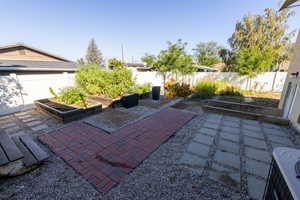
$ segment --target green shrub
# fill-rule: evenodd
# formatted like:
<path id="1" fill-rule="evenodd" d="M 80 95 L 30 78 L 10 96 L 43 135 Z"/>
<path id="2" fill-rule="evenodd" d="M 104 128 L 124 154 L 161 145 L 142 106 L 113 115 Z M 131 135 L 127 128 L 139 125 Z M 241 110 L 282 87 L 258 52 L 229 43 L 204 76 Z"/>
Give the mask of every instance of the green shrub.
<path id="1" fill-rule="evenodd" d="M 206 80 L 202 80 L 198 82 L 194 88 L 194 92 L 193 97 L 197 98 L 201 98 L 206 99 L 211 98 L 216 95 L 218 90 L 220 86 L 218 83 L 218 82 L 207 79 Z"/>
<path id="2" fill-rule="evenodd" d="M 243 94 L 240 88 L 231 84 L 228 80 L 219 80 L 209 79 L 206 79 L 199 81 L 194 88 L 194 93 L 193 97 L 200 98 L 205 98 L 203 99 L 211 98 L 216 95 L 227 96 L 243 96 Z"/>
<path id="3" fill-rule="evenodd" d="M 114 98 L 119 97 L 126 93 L 130 92 L 130 89 L 135 83 L 132 77 L 132 72 L 129 70 L 125 68 L 116 68 L 110 72 L 112 76 L 111 79 L 111 84 L 109 85 L 109 89 L 111 88 L 113 89 L 112 91 L 108 90 L 106 94 L 105 95 L 109 97 Z"/>
<path id="4" fill-rule="evenodd" d="M 151 89 L 151 85 L 150 83 L 147 83 L 143 84 L 138 85 L 140 84 L 138 84 L 134 85 L 130 90 L 130 92 L 135 93 L 141 94 L 144 93 L 149 92 Z"/>
<path id="5" fill-rule="evenodd" d="M 86 106 L 86 96 L 82 90 L 78 87 L 70 86 L 72 87 L 66 87 L 62 89 L 61 88 L 60 95 L 57 99 L 59 101 L 63 102 L 67 104 L 73 104 L 82 105 Z"/>
<path id="6" fill-rule="evenodd" d="M 176 97 L 185 97 L 191 94 L 191 92 L 190 85 L 185 83 L 180 83 L 175 80 L 173 78 L 169 80 L 169 81 L 165 83 L 165 90 L 166 96 L 171 98 Z"/>
<path id="7" fill-rule="evenodd" d="M 83 89 L 87 94 L 96 95 L 101 95 L 106 96 L 112 98 L 117 98 L 130 91 L 130 89 L 134 84 L 131 71 L 125 68 L 116 68 L 110 71 L 103 70 L 96 65 L 89 65 L 81 68 L 76 74 L 76 81 L 77 85 Z"/>
<path id="8" fill-rule="evenodd" d="M 103 87 L 109 83 L 110 75 L 107 71 L 103 70 L 97 65 L 90 65 L 88 66 L 84 66 L 80 68 L 75 77 L 76 84 L 89 94 L 93 95 L 104 94 L 105 92 L 105 87 Z"/>
<path id="9" fill-rule="evenodd" d="M 108 61 L 108 65 L 110 69 L 122 68 L 125 67 L 124 63 L 121 61 L 115 58 L 113 58 Z"/>
<path id="10" fill-rule="evenodd" d="M 240 88 L 233 86 L 227 85 L 229 86 L 227 86 L 219 92 L 219 95 L 222 96 L 243 96 L 243 94 L 241 90 L 240 89 Z"/>

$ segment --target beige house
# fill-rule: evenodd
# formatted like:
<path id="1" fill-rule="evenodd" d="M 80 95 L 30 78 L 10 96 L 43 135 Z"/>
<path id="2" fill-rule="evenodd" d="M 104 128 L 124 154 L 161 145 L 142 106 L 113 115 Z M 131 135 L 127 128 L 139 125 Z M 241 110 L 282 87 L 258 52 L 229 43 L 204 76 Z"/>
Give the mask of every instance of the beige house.
<path id="1" fill-rule="evenodd" d="M 283 117 L 290 119 L 293 126 L 299 131 L 300 131 L 300 73 L 300 34 L 299 32 L 298 37 L 295 45 L 294 54 L 288 71 L 288 75 L 286 79 L 280 103 L 279 108 L 283 109 Z M 290 6 L 291 7 L 295 6 L 295 3 L 300 1 L 294 0 L 286 0 L 283 4 L 281 10 L 286 8 Z"/>
<path id="2" fill-rule="evenodd" d="M 60 56 L 49 53 L 43 50 L 38 49 L 21 43 L 16 44 L 7 46 L 0 47 L 0 76 L 7 75 L 12 73 L 17 74 L 55 74 L 65 72 L 75 73 L 76 69 L 76 64 L 69 60 Z"/>
<path id="3" fill-rule="evenodd" d="M 57 91 L 61 88 L 73 85 L 74 75 L 77 68 L 75 63 L 65 58 L 50 53 L 40 49 L 38 49 L 22 43 L 18 43 L 13 45 L 5 46 L 0 47 L 0 116 L 32 108 L 33 103 L 35 100 L 52 97 L 49 91 L 50 87 Z"/>

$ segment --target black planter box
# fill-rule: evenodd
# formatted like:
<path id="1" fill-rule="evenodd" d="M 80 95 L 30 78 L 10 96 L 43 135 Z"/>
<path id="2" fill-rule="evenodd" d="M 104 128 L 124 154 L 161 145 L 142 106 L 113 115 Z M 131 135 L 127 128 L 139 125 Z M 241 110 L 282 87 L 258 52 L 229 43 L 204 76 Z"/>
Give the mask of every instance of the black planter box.
<path id="1" fill-rule="evenodd" d="M 147 92 L 139 94 L 139 98 L 142 99 L 146 99 L 150 97 L 151 91 Z"/>
<path id="2" fill-rule="evenodd" d="M 129 95 L 124 95 L 121 100 L 121 102 L 122 106 L 126 108 L 130 108 L 138 105 L 139 101 L 139 94 L 127 94 Z"/>
<path id="3" fill-rule="evenodd" d="M 64 104 L 56 102 L 51 101 L 48 99 L 42 99 L 34 102 L 36 108 L 40 110 L 65 123 L 68 122 L 86 117 L 87 116 L 98 113 L 102 111 L 102 105 L 98 103 L 98 104 L 88 107 L 84 108 L 78 108 L 74 107 Z"/>
<path id="4" fill-rule="evenodd" d="M 159 100 L 160 98 L 160 86 L 153 86 L 152 89 L 152 99 L 155 100 Z"/>

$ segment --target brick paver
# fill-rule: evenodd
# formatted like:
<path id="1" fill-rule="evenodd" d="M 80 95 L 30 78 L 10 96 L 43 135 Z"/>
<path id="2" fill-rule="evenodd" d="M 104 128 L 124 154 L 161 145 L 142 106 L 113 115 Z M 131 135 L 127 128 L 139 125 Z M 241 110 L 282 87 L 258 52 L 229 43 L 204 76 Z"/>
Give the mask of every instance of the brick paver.
<path id="1" fill-rule="evenodd" d="M 45 134 L 39 137 L 42 142 L 48 144 L 50 148 L 62 158 L 99 190 L 105 193 L 117 184 L 121 182 L 124 177 L 135 168 L 152 152 L 156 149 L 182 126 L 194 117 L 194 114 L 189 113 L 173 109 L 166 109 L 149 117 L 121 129 L 111 134 L 109 134 L 99 129 L 84 123 L 77 123 L 53 132 L 49 134 Z"/>

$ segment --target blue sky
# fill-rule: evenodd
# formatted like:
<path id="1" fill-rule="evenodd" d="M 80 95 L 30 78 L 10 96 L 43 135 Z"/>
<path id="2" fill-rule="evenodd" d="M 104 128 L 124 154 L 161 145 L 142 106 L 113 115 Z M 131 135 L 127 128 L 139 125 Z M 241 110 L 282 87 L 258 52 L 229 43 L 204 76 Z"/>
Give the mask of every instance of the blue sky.
<path id="1" fill-rule="evenodd" d="M 121 44 L 124 44 L 124 52 L 126 61 L 137 60 L 146 52 L 155 54 L 166 47 L 166 41 L 175 41 L 180 38 L 187 42 L 189 52 L 198 42 L 215 41 L 222 45 L 227 46 L 227 40 L 234 30 L 236 21 L 241 19 L 247 13 L 255 14 L 262 13 L 265 8 L 269 7 L 278 9 L 278 0 L 155 0 L 66 0 L 0 0 L 1 9 L 0 14 L 0 46 L 19 42 L 23 42 L 30 45 L 73 60 L 84 56 L 90 38 L 95 38 L 98 45 L 106 59 L 114 57 L 121 58 Z M 296 16 L 289 20 L 290 29 L 300 28 L 300 8 L 295 8 Z"/>

